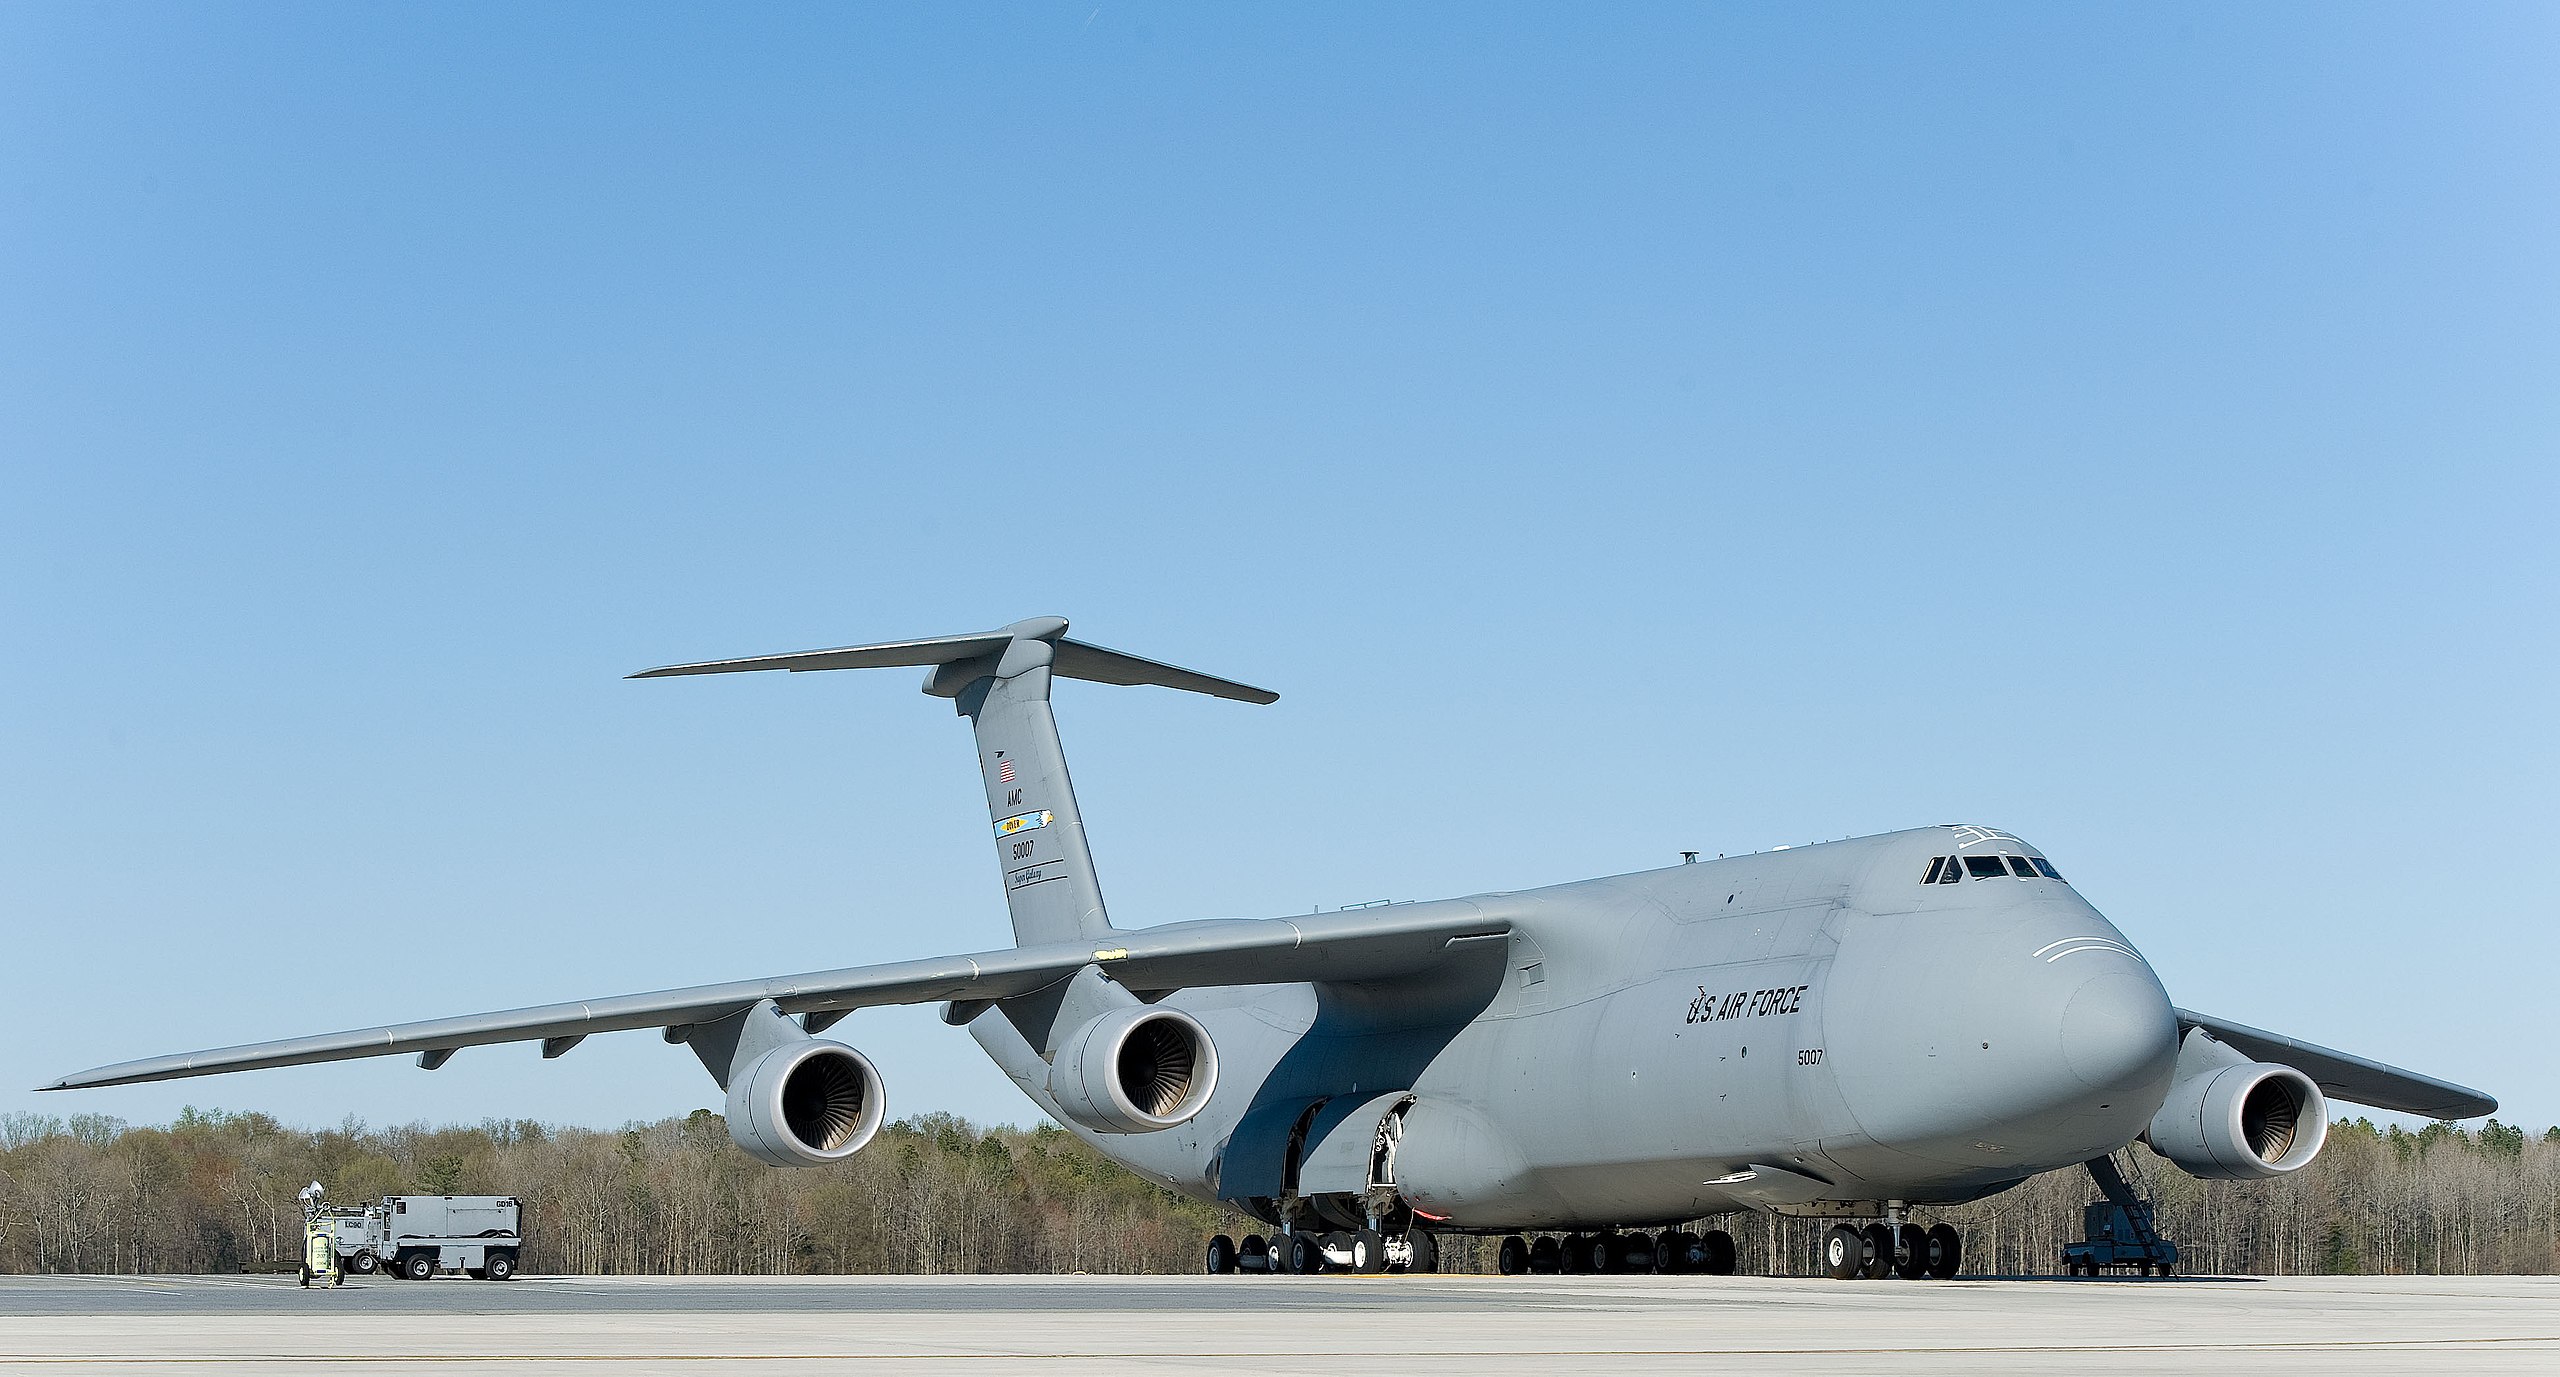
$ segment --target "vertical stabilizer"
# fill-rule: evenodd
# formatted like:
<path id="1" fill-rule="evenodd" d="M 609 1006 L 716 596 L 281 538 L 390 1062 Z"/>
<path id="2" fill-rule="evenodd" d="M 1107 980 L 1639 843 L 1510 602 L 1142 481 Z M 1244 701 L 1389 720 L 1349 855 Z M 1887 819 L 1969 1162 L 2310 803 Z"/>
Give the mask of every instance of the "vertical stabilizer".
<path id="1" fill-rule="evenodd" d="M 973 679 L 957 696 L 957 708 L 973 722 L 996 848 L 1017 944 L 1099 937 L 1111 929 L 1050 703 L 1051 669 L 1046 662 Z M 1018 657 L 1035 660 L 1050 647 L 1033 639 L 1017 645 L 1038 648 Z"/>
<path id="2" fill-rule="evenodd" d="M 664 667 L 630 676 L 636 678 L 778 669 L 793 671 L 931 665 L 924 691 L 951 699 L 974 726 L 996 849 L 1017 941 L 1023 944 L 1099 937 L 1111 931 L 1050 704 L 1051 682 L 1059 677 L 1126 685 L 1155 685 L 1254 703 L 1274 702 L 1276 693 L 1064 637 L 1065 618 L 1034 618 L 991 632 Z"/>

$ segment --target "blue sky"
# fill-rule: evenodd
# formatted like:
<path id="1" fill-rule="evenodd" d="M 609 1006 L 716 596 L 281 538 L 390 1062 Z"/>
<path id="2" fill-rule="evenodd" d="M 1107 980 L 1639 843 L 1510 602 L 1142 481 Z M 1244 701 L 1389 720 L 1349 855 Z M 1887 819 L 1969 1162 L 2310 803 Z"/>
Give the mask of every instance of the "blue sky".
<path id="1" fill-rule="evenodd" d="M 1054 611 L 1093 639 L 1279 689 L 1274 708 L 1071 684 L 1058 700 L 1106 890 L 1123 925 L 1509 888 L 1938 821 L 1988 821 L 2030 837 L 2148 953 L 2180 1002 L 2484 1086 L 2534 1126 L 2560 1118 L 2546 1019 L 2555 927 L 2555 517 L 2560 515 L 2560 14 L 2547 7 L 1192 7 L 1081 3 L 998 7 L 14 6 L 0 11 L 0 889 L 12 1034 L 0 1051 L 0 1108 L 164 1119 L 189 1102 L 325 1123 L 529 1117 L 611 1125 L 715 1102 L 697 1066 L 647 1034 L 598 1039 L 551 1065 L 524 1048 L 467 1052 L 433 1076 L 391 1060 L 57 1097 L 18 1089 L 92 1062 L 379 1021 L 999 945 L 1007 934 L 964 728 L 907 673 L 620 682 L 649 664 L 979 628 Z M 876 1011 L 842 1026 L 887 1072 L 892 1109 L 1023 1120 L 1029 1106 L 930 1011 Z"/>

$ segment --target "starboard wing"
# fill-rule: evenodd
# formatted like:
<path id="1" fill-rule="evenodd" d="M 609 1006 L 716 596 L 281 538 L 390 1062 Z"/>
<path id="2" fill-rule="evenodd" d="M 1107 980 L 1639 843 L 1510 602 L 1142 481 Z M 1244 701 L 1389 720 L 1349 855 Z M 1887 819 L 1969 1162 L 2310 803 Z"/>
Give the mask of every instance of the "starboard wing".
<path id="1" fill-rule="evenodd" d="M 122 1062 L 68 1075 L 40 1090 L 91 1088 L 387 1055 L 418 1054 L 422 1066 L 435 1067 L 462 1047 L 539 1040 L 551 1056 L 596 1033 L 653 1028 L 672 1030 L 712 1022 L 767 998 L 789 1013 L 822 1015 L 880 1005 L 999 1000 L 1038 990 L 1093 964 L 1136 991 L 1308 981 L 1358 983 L 1424 976 L 1471 942 L 1508 933 L 1509 921 L 1462 899 L 1283 919 L 1210 920 L 1112 933 L 1107 947 L 1091 942 L 1064 942 L 628 995 L 377 1027 Z"/>

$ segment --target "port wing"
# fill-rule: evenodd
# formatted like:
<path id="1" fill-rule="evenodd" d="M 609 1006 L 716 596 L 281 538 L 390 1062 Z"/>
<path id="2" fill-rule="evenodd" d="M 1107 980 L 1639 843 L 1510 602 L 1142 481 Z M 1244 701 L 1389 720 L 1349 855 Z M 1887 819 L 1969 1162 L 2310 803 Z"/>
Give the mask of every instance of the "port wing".
<path id="1" fill-rule="evenodd" d="M 2182 1030 L 2199 1027 L 2250 1058 L 2293 1067 L 2311 1078 L 2329 1097 L 2375 1108 L 2442 1119 L 2463 1119 L 2493 1114 L 2498 1101 L 2480 1091 L 2282 1035 L 2179 1008 L 2176 1012 Z"/>

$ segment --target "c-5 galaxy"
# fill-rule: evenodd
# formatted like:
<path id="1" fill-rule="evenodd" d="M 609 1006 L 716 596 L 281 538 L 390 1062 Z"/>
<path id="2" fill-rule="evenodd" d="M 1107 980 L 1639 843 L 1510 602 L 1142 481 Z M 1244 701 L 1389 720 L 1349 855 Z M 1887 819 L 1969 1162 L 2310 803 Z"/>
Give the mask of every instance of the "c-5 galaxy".
<path id="1" fill-rule="evenodd" d="M 924 688 L 971 721 L 1016 944 L 1010 948 L 464 1016 L 127 1062 L 70 1075 L 45 1089 L 94 1087 L 401 1053 L 431 1071 L 468 1046 L 534 1040 L 554 1059 L 595 1033 L 652 1028 L 691 1050 L 726 1093 L 727 1127 L 745 1151 L 777 1167 L 823 1166 L 859 1152 L 882 1124 L 885 1092 L 870 1060 L 822 1034 L 858 1008 L 939 1001 L 1037 1106 L 1112 1158 L 1176 1192 L 1237 1207 L 1273 1232 L 1207 1246 L 1210 1271 L 1433 1270 L 1437 1231 L 1498 1235 L 1502 1271 L 1733 1270 L 1732 1239 L 1679 1223 L 1751 1209 L 1834 1219 L 1820 1259 L 1832 1276 L 1951 1276 L 1960 1267 L 1961 1235 L 1909 1221 L 1909 1208 L 1971 1202 L 2044 1172 L 2087 1164 L 2106 1186 L 2109 1155 L 2136 1142 L 2199 1178 L 2268 1178 L 2300 1170 L 2323 1146 L 2329 1098 L 2446 1119 L 2494 1112 L 2479 1092 L 2174 1006 L 2140 952 L 2027 841 L 1987 826 L 1935 826 L 1534 889 L 1304 916 L 1114 928 L 1105 907 L 1050 706 L 1056 679 L 1165 687 L 1262 704 L 1277 694 L 1071 639 L 1055 616 L 974 634 L 656 668 L 631 677 L 927 666 Z"/>

